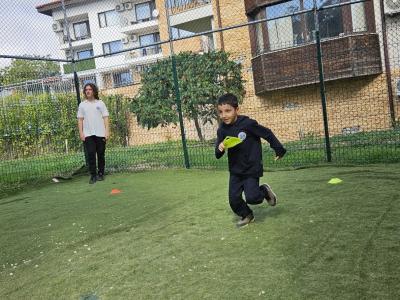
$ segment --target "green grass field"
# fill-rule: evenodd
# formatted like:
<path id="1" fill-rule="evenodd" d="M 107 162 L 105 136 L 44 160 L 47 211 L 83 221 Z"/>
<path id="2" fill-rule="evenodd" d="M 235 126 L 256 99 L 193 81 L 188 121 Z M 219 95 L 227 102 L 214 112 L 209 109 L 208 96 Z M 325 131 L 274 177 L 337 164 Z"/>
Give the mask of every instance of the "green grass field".
<path id="1" fill-rule="evenodd" d="M 400 200 L 399 192 L 400 164 L 389 164 L 358 167 L 325 167 L 266 173 L 264 179 L 270 183 L 279 196 L 278 207 L 272 208 L 265 204 L 254 207 L 256 222 L 242 229 L 235 228 L 236 219 L 232 214 L 227 202 L 227 185 L 228 175 L 226 171 L 189 170 L 167 170 L 112 174 L 104 181 L 89 186 L 87 177 L 80 177 L 64 183 L 50 184 L 0 199 L 0 299 L 400 299 L 400 293 Z M 333 177 L 341 178 L 344 182 L 335 186 L 327 183 Z M 121 194 L 109 195 L 113 187 L 122 190 Z"/>

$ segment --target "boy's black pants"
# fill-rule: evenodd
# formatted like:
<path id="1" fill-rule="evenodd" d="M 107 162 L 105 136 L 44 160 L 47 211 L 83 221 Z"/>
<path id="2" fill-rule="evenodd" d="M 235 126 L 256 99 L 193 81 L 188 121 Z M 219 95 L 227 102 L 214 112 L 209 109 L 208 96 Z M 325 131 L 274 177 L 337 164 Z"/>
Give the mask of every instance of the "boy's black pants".
<path id="1" fill-rule="evenodd" d="M 234 213 L 243 218 L 249 215 L 252 211 L 247 204 L 259 204 L 263 202 L 264 198 L 264 192 L 260 189 L 259 184 L 259 178 L 257 177 L 242 176 L 238 175 L 230 174 L 229 187 L 229 203 Z M 245 195 L 246 201 L 243 200 L 242 195 L 243 191 Z"/>
<path id="2" fill-rule="evenodd" d="M 88 155 L 89 169 L 90 173 L 92 176 L 96 176 L 97 172 L 96 171 L 96 155 L 97 153 L 98 167 L 98 173 L 100 174 L 104 174 L 105 164 L 105 155 L 106 141 L 104 137 L 100 137 L 92 135 L 94 136 L 85 137 L 85 144 L 87 151 Z"/>

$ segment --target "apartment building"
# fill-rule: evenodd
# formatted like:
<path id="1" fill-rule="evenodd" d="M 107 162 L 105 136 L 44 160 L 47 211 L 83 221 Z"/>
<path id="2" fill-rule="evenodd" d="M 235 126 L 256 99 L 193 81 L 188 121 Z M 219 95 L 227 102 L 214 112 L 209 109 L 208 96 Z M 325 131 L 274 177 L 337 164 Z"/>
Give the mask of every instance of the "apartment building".
<path id="1" fill-rule="evenodd" d="M 94 81 L 103 89 L 115 88 L 132 85 L 140 80 L 138 76 L 143 67 L 163 57 L 163 51 L 169 54 L 169 48 L 158 45 L 150 46 L 161 39 L 168 40 L 168 31 L 165 13 L 165 1 L 157 0 L 108 1 L 94 0 L 89 1 L 71 0 L 65 0 L 66 11 L 64 16 L 61 0 L 43 4 L 36 7 L 37 11 L 53 18 L 53 32 L 59 39 L 61 55 L 68 59 L 87 59 L 96 55 L 107 55 L 105 56 L 83 61 L 76 64 L 77 70 L 86 81 Z M 209 0 L 195 1 L 178 1 L 170 0 L 166 3 L 171 15 L 172 36 L 175 38 L 211 29 L 211 5 Z M 181 49 L 196 51 L 209 51 L 213 49 L 212 37 L 205 36 L 199 38 L 197 43 L 188 47 L 183 43 Z M 64 64 L 62 71 L 67 74 L 73 72 L 71 64 Z M 138 47 L 142 48 L 119 54 L 114 54 L 117 52 Z M 104 72 L 92 72 L 96 70 L 104 70 Z M 177 11 L 181 12 L 178 17 Z M 67 23 L 65 24 L 65 14 Z"/>

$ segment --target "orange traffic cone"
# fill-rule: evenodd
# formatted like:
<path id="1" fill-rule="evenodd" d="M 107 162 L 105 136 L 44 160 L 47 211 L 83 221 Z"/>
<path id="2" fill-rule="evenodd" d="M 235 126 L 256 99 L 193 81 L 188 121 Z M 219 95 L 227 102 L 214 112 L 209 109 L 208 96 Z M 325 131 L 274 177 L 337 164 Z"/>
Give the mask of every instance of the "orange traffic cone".
<path id="1" fill-rule="evenodd" d="M 122 191 L 118 189 L 112 189 L 110 194 L 113 195 L 121 193 Z"/>

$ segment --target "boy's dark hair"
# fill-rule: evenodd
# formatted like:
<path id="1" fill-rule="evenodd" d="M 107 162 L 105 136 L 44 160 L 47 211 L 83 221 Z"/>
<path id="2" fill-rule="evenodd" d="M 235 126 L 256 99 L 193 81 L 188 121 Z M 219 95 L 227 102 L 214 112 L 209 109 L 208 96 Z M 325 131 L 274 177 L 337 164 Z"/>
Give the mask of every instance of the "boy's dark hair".
<path id="1" fill-rule="evenodd" d="M 227 104 L 235 108 L 238 108 L 239 105 L 237 97 L 234 94 L 229 93 L 222 95 L 218 100 L 218 105 L 222 105 Z"/>
<path id="2" fill-rule="evenodd" d="M 93 83 L 88 83 L 84 85 L 83 90 L 83 94 L 86 99 L 86 92 L 85 94 L 86 87 L 90 86 L 92 88 L 94 96 L 94 98 L 98 100 L 99 98 L 98 94 L 98 90 L 97 86 Z"/>

